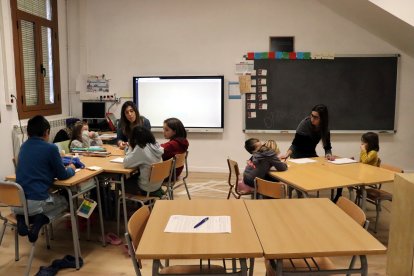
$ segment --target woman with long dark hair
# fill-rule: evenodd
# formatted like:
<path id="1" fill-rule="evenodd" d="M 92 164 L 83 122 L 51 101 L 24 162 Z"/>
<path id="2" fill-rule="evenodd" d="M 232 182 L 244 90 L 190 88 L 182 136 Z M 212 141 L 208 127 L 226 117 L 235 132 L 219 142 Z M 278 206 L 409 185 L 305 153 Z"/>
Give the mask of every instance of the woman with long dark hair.
<path id="1" fill-rule="evenodd" d="M 331 149 L 332 149 L 330 140 L 329 119 L 328 110 L 326 106 L 322 104 L 318 104 L 312 108 L 311 114 L 302 120 L 296 129 L 296 133 L 292 144 L 286 153 L 280 157 L 283 159 L 290 157 L 295 158 L 300 158 L 317 157 L 316 150 L 317 144 L 322 140 L 324 151 L 325 149 L 325 157 L 329 160 L 333 160 Z"/>
<path id="2" fill-rule="evenodd" d="M 151 131 L 151 125 L 149 120 L 143 116 L 141 116 L 135 104 L 131 101 L 126 101 L 123 105 L 121 109 L 121 117 L 117 129 L 117 145 L 122 149 L 124 149 L 128 141 L 129 136 L 132 130 L 136 126 L 142 126 L 147 129 Z"/>

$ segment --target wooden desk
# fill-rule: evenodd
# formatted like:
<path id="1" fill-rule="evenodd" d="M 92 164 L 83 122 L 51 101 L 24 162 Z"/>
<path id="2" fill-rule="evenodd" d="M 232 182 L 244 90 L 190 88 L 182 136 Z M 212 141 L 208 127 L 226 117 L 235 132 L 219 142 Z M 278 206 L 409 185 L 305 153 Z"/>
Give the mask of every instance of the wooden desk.
<path id="1" fill-rule="evenodd" d="M 240 258 L 243 274 L 247 274 L 246 258 L 254 258 L 263 256 L 263 251 L 246 208 L 242 200 L 176 200 L 172 201 L 156 201 L 141 240 L 136 251 L 136 257 L 139 259 L 154 259 L 154 267 L 159 259 L 202 259 L 225 258 Z M 165 233 L 164 230 L 171 215 L 198 215 L 202 216 L 225 215 L 231 216 L 231 233 L 214 234 L 174 233 Z"/>
<path id="2" fill-rule="evenodd" d="M 115 176 L 119 176 L 119 180 L 112 180 L 111 182 L 115 183 L 120 185 L 123 201 L 123 205 L 124 221 L 125 231 L 127 228 L 127 215 L 125 195 L 125 178 L 127 178 L 137 169 L 128 169 L 124 168 L 123 164 L 111 162 L 111 160 L 116 158 L 116 156 L 101 157 L 97 157 L 81 156 L 81 162 L 85 164 L 86 167 L 93 166 L 98 166 L 102 168 L 104 173 L 114 174 Z"/>
<path id="3" fill-rule="evenodd" d="M 353 186 L 362 186 L 362 207 L 365 211 L 365 204 L 366 194 L 364 186 L 379 183 L 392 182 L 395 176 L 395 172 L 374 166 L 360 163 L 343 164 L 339 165 L 330 163 L 324 157 L 312 158 L 318 162 L 311 163 L 297 164 L 290 161 L 288 170 L 283 172 L 271 171 L 269 174 L 273 177 L 279 179 L 294 188 L 304 192 L 305 196 L 310 192 L 315 191 Z"/>
<path id="4" fill-rule="evenodd" d="M 368 232 L 328 199 L 283 199 L 279 200 L 244 200 L 263 248 L 265 259 L 277 259 L 277 275 L 282 275 L 282 259 L 291 258 L 299 258 L 325 256 L 345 256 L 362 255 L 366 261 L 365 255 L 378 254 L 384 254 L 387 249 Z"/>
<path id="5" fill-rule="evenodd" d="M 111 153 L 111 156 L 125 156 L 125 151 L 121 149 L 117 146 L 115 145 L 111 145 L 105 144 L 101 146 L 107 150 L 107 151 Z"/>
<path id="6" fill-rule="evenodd" d="M 78 230 L 77 223 L 76 212 L 73 201 L 86 192 L 94 188 L 98 189 L 97 190 L 97 199 L 100 222 L 102 241 L 103 246 L 106 246 L 105 240 L 105 236 L 103 222 L 100 193 L 97 179 L 95 179 L 96 185 L 88 188 L 84 189 L 78 185 L 92 178 L 94 178 L 99 174 L 103 172 L 103 169 L 92 171 L 87 169 L 83 169 L 75 173 L 75 175 L 67 179 L 63 180 L 55 180 L 54 185 L 63 187 L 67 190 L 69 199 L 69 205 L 71 221 L 73 243 L 76 263 L 76 268 L 80 270 L 79 257 L 81 255 Z M 16 175 L 10 175 L 6 177 L 6 180 L 11 181 L 16 181 Z"/>

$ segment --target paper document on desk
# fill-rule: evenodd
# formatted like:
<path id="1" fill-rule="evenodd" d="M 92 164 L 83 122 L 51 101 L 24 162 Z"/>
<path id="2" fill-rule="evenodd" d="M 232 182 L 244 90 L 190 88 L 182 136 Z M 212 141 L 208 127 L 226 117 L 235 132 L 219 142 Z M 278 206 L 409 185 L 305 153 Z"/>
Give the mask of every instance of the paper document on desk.
<path id="1" fill-rule="evenodd" d="M 164 232 L 177 233 L 231 233 L 231 221 L 230 216 L 193 216 L 177 215 L 171 215 L 164 231 Z M 208 220 L 207 220 L 196 228 L 195 227 L 199 222 L 206 218 L 208 217 Z"/>
<path id="2" fill-rule="evenodd" d="M 300 158 L 298 159 L 290 159 L 287 161 L 299 164 L 312 163 L 317 161 L 309 158 Z"/>
<path id="3" fill-rule="evenodd" d="M 124 159 L 123 157 L 120 157 L 110 160 L 110 162 L 119 163 L 123 163 Z"/>
<path id="4" fill-rule="evenodd" d="M 327 161 L 334 164 L 344 164 L 357 163 L 357 161 L 353 159 L 347 158 L 338 158 L 333 161 Z"/>

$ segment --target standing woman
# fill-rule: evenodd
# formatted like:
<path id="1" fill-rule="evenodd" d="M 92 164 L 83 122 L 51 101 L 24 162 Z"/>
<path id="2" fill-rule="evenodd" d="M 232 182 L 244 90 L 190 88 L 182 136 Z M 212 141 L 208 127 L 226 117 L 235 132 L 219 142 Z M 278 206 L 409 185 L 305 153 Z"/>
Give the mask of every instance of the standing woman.
<path id="1" fill-rule="evenodd" d="M 296 130 L 295 137 L 291 145 L 286 154 L 281 156 L 281 159 L 285 159 L 289 157 L 294 158 L 300 158 L 317 157 L 316 150 L 316 146 L 322 138 L 323 147 L 325 151 L 325 157 L 329 160 L 335 160 L 332 155 L 331 148 L 328 110 L 326 106 L 322 104 L 318 104 L 312 108 L 312 111 L 310 115 L 301 121 Z"/>
<path id="2" fill-rule="evenodd" d="M 131 101 L 128 101 L 123 104 L 121 111 L 121 116 L 120 121 L 117 128 L 117 144 L 122 150 L 126 147 L 129 136 L 135 126 L 142 126 L 147 129 L 151 131 L 151 125 L 149 120 L 143 116 L 140 116 L 139 112 L 135 104 Z"/>

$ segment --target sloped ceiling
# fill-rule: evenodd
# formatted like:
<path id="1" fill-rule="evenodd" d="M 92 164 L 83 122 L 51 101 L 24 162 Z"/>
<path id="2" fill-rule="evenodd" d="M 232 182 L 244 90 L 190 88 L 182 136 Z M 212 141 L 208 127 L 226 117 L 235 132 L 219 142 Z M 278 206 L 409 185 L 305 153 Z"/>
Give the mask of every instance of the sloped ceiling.
<path id="1" fill-rule="evenodd" d="M 369 1 L 359 0 L 319 0 L 320 3 L 339 15 L 351 21 L 377 36 L 414 58 L 414 27 L 377 6 Z"/>

